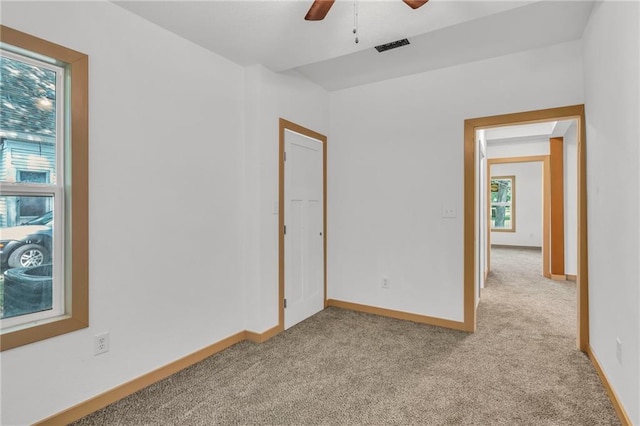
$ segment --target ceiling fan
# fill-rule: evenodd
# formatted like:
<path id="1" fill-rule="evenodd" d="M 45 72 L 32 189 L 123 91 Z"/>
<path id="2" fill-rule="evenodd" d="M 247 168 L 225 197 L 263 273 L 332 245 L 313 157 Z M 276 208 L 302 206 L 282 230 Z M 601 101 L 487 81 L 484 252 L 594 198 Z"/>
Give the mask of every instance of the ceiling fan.
<path id="1" fill-rule="evenodd" d="M 332 6 L 335 0 L 314 0 L 314 1 L 305 17 L 305 20 L 314 21 L 323 20 Z M 428 2 L 428 0 L 401 0 L 413 9 L 416 9 L 422 6 Z"/>

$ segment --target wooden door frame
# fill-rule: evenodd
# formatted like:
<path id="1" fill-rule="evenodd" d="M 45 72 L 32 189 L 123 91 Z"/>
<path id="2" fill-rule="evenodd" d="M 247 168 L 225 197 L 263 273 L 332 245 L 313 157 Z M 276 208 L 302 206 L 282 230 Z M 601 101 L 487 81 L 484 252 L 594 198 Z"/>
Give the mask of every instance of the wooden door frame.
<path id="1" fill-rule="evenodd" d="M 477 309 L 475 301 L 475 284 L 476 274 L 475 265 L 478 247 L 475 237 L 477 185 L 476 178 L 476 130 L 501 126 L 532 123 L 555 120 L 576 119 L 578 128 L 577 134 L 578 180 L 577 184 L 578 200 L 577 237 L 578 241 L 577 264 L 577 347 L 586 353 L 589 344 L 588 279 L 587 220 L 586 155 L 586 134 L 584 104 L 501 115 L 468 119 L 464 121 L 464 271 L 463 279 L 464 317 L 464 326 L 466 331 L 475 332 L 477 325 Z"/>
<path id="2" fill-rule="evenodd" d="M 285 240 L 284 236 L 285 216 L 285 131 L 286 129 L 319 141 L 322 143 L 322 154 L 323 164 L 322 168 L 323 218 L 323 259 L 324 281 L 324 307 L 327 308 L 327 198 L 327 137 L 314 131 L 282 118 L 279 121 L 279 211 L 279 246 L 278 251 L 279 265 L 278 269 L 279 279 L 278 314 L 278 330 L 283 332 L 284 328 L 285 273 Z"/>
<path id="3" fill-rule="evenodd" d="M 496 158 L 487 158 L 487 169 L 486 184 L 487 200 L 490 200 L 491 165 L 500 164 L 509 164 L 533 162 L 541 162 L 543 167 L 542 176 L 543 193 L 542 202 L 542 215 L 543 219 L 542 234 L 542 255 L 543 261 L 542 270 L 544 277 L 551 278 L 550 265 L 550 249 L 551 245 L 550 238 L 551 189 L 550 168 L 550 155 L 537 155 L 535 156 L 512 157 Z M 487 206 L 486 235 L 487 233 L 486 250 L 487 268 L 484 272 L 485 276 L 491 269 L 491 205 L 488 201 Z"/>

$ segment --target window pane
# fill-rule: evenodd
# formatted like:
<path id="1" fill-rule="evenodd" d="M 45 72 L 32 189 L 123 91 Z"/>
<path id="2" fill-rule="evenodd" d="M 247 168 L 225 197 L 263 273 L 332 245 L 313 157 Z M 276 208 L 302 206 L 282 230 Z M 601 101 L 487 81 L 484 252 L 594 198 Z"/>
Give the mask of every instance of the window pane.
<path id="1" fill-rule="evenodd" d="M 0 181 L 10 182 L 55 183 L 56 156 L 57 98 L 59 72 L 56 71 L 57 67 L 27 60 L 18 60 L 3 50 L 0 59 L 0 136 L 1 140 L 0 171 Z"/>
<path id="2" fill-rule="evenodd" d="M 491 225 L 492 229 L 513 230 L 512 211 L 512 196 L 514 177 L 497 177 L 491 179 L 490 188 L 491 210 Z"/>
<path id="3" fill-rule="evenodd" d="M 0 318 L 7 318 L 24 315 L 51 309 L 53 292 L 52 282 L 53 270 L 52 262 L 53 258 L 53 196 L 31 196 L 27 197 L 11 196 L 1 196 L 0 203 Z M 20 204 L 26 199 L 32 200 L 34 205 L 44 206 L 49 210 L 37 217 L 28 217 L 20 216 Z"/>

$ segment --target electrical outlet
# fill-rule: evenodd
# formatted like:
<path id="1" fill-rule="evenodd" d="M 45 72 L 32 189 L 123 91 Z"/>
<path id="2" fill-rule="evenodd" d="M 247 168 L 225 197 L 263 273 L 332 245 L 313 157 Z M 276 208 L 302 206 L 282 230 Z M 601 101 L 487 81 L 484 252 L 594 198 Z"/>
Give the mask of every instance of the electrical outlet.
<path id="1" fill-rule="evenodd" d="M 389 279 L 387 277 L 383 277 L 382 279 L 382 283 L 381 284 L 382 288 L 388 289 L 389 287 Z"/>
<path id="2" fill-rule="evenodd" d="M 443 206 L 442 211 L 442 218 L 456 218 L 456 209 L 450 206 Z"/>
<path id="3" fill-rule="evenodd" d="M 105 332 L 94 336 L 94 355 L 98 355 L 109 351 L 109 333 Z"/>
<path id="4" fill-rule="evenodd" d="M 616 357 L 619 363 L 622 364 L 622 343 L 620 339 L 621 338 L 616 338 Z"/>

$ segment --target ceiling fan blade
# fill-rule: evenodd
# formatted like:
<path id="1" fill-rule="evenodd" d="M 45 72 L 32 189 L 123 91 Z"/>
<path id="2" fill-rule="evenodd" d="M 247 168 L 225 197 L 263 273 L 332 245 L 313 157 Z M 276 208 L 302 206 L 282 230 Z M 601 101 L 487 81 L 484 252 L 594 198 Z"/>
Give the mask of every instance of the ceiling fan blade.
<path id="1" fill-rule="evenodd" d="M 323 20 L 332 6 L 335 0 L 315 0 L 305 17 L 305 20 L 316 21 Z"/>
<path id="2" fill-rule="evenodd" d="M 403 0 L 404 2 L 405 3 L 413 9 L 416 9 L 422 6 L 428 2 L 428 0 Z"/>

